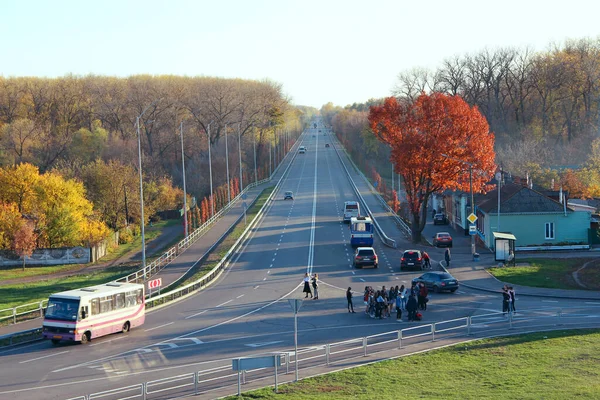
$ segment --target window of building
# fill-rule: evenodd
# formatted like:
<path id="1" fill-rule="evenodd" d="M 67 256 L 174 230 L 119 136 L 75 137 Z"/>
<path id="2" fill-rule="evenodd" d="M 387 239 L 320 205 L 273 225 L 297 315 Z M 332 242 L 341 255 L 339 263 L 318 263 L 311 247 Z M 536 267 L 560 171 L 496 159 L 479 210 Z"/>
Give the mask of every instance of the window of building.
<path id="1" fill-rule="evenodd" d="M 554 239 L 555 237 L 554 227 L 554 223 L 552 222 L 548 222 L 550 223 L 545 223 L 545 239 Z"/>

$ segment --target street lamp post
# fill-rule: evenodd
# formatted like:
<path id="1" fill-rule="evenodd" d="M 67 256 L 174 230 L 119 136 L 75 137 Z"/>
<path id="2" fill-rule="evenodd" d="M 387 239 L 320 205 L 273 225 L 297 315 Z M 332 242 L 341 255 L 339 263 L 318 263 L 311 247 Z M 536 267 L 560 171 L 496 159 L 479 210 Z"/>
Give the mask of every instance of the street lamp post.
<path id="1" fill-rule="evenodd" d="M 161 98 L 156 100 L 146 107 L 136 119 L 137 130 L 138 148 L 138 166 L 139 172 L 140 194 L 141 218 L 140 226 L 141 226 L 142 257 L 143 277 L 144 281 L 146 281 L 146 263 L 145 240 L 145 221 L 144 212 L 143 189 L 143 177 L 142 168 L 141 145 L 140 120 L 146 111 L 151 107 L 163 99 Z"/>
<path id="2" fill-rule="evenodd" d="M 240 177 L 239 186 L 240 194 L 243 190 L 243 181 L 242 166 L 241 147 L 241 124 L 238 124 L 238 141 L 239 159 Z"/>
<path id="3" fill-rule="evenodd" d="M 208 143 L 209 166 L 209 170 L 210 192 L 211 214 L 211 218 L 215 213 L 214 208 L 213 187 L 212 175 L 211 150 L 211 144 L 210 127 L 213 121 L 211 121 L 208 125 L 207 129 Z"/>
<path id="4" fill-rule="evenodd" d="M 451 157 L 445 154 L 440 154 L 444 157 L 456 161 L 460 162 L 469 166 L 469 182 L 470 188 L 471 208 L 471 212 L 474 216 L 475 212 L 475 207 L 473 189 L 472 181 L 472 177 L 473 163 L 468 162 L 457 158 Z M 476 253 L 475 242 L 475 236 L 469 232 L 471 237 L 471 253 L 474 258 Z"/>
<path id="5" fill-rule="evenodd" d="M 231 201 L 231 189 L 229 171 L 228 149 L 228 147 L 227 134 L 228 126 L 229 125 L 225 124 L 225 135 L 226 165 L 226 169 L 228 193 L 228 205 Z"/>
<path id="6" fill-rule="evenodd" d="M 254 169 L 255 183 L 258 181 L 257 176 L 257 166 L 256 147 L 256 136 L 253 132 L 253 143 L 254 161 Z"/>
<path id="7" fill-rule="evenodd" d="M 184 196 L 183 198 L 184 220 L 184 237 L 187 238 L 188 234 L 188 230 L 187 207 L 187 201 L 186 184 L 185 167 L 183 138 L 182 121 L 180 124 L 181 152 L 182 150 L 182 161 L 183 183 L 183 192 Z"/>

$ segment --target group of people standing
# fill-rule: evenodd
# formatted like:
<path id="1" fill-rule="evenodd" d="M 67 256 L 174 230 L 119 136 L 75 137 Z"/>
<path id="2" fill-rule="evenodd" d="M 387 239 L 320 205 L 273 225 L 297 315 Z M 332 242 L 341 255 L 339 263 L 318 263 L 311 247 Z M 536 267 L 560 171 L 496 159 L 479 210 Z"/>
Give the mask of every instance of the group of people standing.
<path id="1" fill-rule="evenodd" d="M 515 299 L 515 292 L 512 286 L 504 285 L 502 289 L 502 293 L 503 297 L 502 307 L 504 315 L 508 313 L 516 314 Z"/>
<path id="2" fill-rule="evenodd" d="M 402 311 L 408 312 L 408 321 L 417 321 L 421 319 L 423 315 L 418 310 L 426 310 L 428 298 L 428 289 L 422 284 L 418 285 L 413 283 L 411 288 L 406 288 L 404 285 L 391 287 L 388 291 L 384 285 L 381 290 L 375 290 L 369 286 L 365 287 L 363 298 L 365 306 L 365 313 L 372 318 L 384 319 L 392 317 L 395 307 L 397 321 L 402 321 Z M 351 295 L 349 287 L 347 294 L 350 312 Z"/>
<path id="3" fill-rule="evenodd" d="M 305 298 L 308 298 L 309 294 L 313 300 L 319 299 L 318 288 L 319 283 L 318 274 L 316 273 L 311 277 L 309 273 L 305 273 L 305 276 L 303 280 L 304 287 L 302 292 L 305 293 Z M 313 289 L 311 292 L 311 284 Z M 314 292 L 314 296 L 313 298 L 313 290 Z"/>

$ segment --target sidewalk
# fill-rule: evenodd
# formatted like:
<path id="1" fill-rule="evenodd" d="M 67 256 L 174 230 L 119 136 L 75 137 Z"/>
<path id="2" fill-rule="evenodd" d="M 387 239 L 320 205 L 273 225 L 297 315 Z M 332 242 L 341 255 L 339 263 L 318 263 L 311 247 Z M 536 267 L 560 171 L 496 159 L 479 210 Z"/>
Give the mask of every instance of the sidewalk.
<path id="1" fill-rule="evenodd" d="M 518 296 L 531 296 L 551 298 L 574 299 L 593 301 L 600 301 L 600 292 L 591 290 L 551 289 L 525 286 L 502 282 L 489 273 L 485 268 L 494 265 L 493 256 L 488 256 L 489 261 L 486 265 L 484 260 L 476 263 L 469 260 L 452 260 L 450 268 L 445 268 L 445 262 L 440 262 L 440 266 L 445 270 L 457 278 L 461 285 L 471 289 L 494 293 L 500 295 L 502 287 L 506 284 L 513 287 Z"/>

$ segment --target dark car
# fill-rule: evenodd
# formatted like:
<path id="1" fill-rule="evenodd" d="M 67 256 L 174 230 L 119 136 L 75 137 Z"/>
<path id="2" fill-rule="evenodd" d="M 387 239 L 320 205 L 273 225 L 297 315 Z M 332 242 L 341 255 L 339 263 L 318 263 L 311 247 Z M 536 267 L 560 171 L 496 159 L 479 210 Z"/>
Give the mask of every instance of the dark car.
<path id="1" fill-rule="evenodd" d="M 406 250 L 403 254 L 401 260 L 400 266 L 400 270 L 407 269 L 421 270 L 423 265 L 423 258 L 421 252 L 418 250 Z"/>
<path id="2" fill-rule="evenodd" d="M 423 282 L 427 288 L 432 290 L 437 293 L 437 292 L 446 291 L 455 292 L 459 287 L 459 281 L 450 274 L 446 272 L 428 272 L 412 280 L 413 283 L 418 283 Z"/>
<path id="3" fill-rule="evenodd" d="M 330 147 L 329 143 L 327 143 L 326 142 L 325 147 Z"/>
<path id="4" fill-rule="evenodd" d="M 284 194 L 284 200 L 290 199 L 293 200 L 293 192 L 291 191 L 286 191 Z"/>
<path id="5" fill-rule="evenodd" d="M 434 225 L 439 225 L 437 224 L 443 225 L 448 224 L 448 221 L 444 213 L 438 213 L 434 215 L 433 221 Z"/>
<path id="6" fill-rule="evenodd" d="M 378 268 L 378 259 L 374 249 L 371 247 L 358 247 L 356 250 L 353 264 L 355 268 L 361 268 L 364 266 L 374 266 L 374 268 Z"/>

